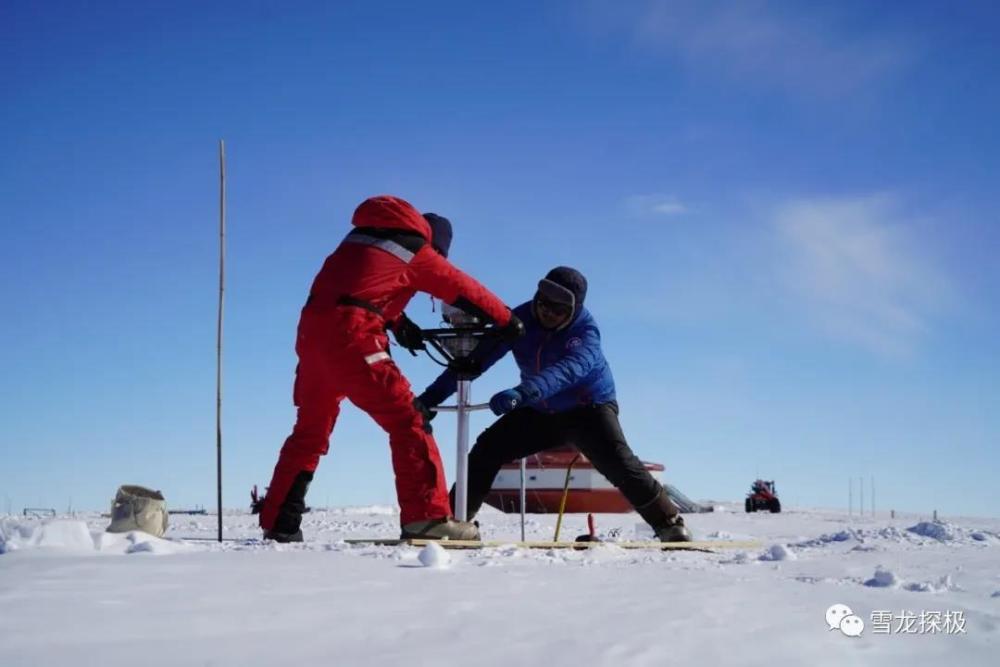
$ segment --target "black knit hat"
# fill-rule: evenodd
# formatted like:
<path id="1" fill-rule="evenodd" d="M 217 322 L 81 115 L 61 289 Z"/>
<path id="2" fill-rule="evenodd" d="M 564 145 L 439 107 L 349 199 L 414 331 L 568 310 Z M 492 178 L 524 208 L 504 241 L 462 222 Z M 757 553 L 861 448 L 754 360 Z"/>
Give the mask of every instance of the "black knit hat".
<path id="1" fill-rule="evenodd" d="M 560 266 L 553 269 L 539 282 L 534 301 L 542 299 L 567 306 L 572 309 L 572 314 L 557 328 L 560 330 L 565 328 L 575 321 L 579 314 L 586 296 L 587 288 L 587 282 L 584 276 L 578 271 L 569 267 Z"/>
<path id="2" fill-rule="evenodd" d="M 445 217 L 432 213 L 425 213 L 423 216 L 430 226 L 432 233 L 431 243 L 433 248 L 441 255 L 447 258 L 452 238 L 452 229 L 450 221 Z"/>
<path id="3" fill-rule="evenodd" d="M 573 293 L 574 297 L 574 304 L 577 311 L 583 306 L 587 291 L 587 280 L 579 271 L 570 267 L 560 266 L 553 269 L 546 274 L 545 280 L 553 282 Z"/>

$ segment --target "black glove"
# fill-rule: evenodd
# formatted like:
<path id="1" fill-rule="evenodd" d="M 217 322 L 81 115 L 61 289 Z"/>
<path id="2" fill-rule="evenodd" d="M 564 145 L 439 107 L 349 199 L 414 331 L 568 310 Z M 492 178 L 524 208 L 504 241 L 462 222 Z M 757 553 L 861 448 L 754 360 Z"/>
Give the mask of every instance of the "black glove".
<path id="1" fill-rule="evenodd" d="M 502 391 L 496 394 L 490 399 L 489 404 L 491 410 L 496 416 L 501 416 L 510 412 L 519 407 L 524 400 L 524 398 L 517 388 Z"/>
<path id="2" fill-rule="evenodd" d="M 425 432 L 432 433 L 432 428 L 430 423 L 436 415 L 437 412 L 428 407 L 421 399 L 420 397 L 415 397 L 413 401 L 413 406 L 421 415 L 423 420 Z"/>
<path id="3" fill-rule="evenodd" d="M 504 326 L 499 329 L 500 336 L 505 342 L 510 343 L 525 335 L 525 327 L 523 323 L 517 316 L 512 313 L 509 322 Z"/>
<path id="4" fill-rule="evenodd" d="M 416 356 L 416 351 L 425 349 L 424 338 L 420 327 L 407 317 L 405 313 L 401 313 L 392 331 L 397 343 L 403 348 L 408 350 L 412 355 Z"/>
<path id="5" fill-rule="evenodd" d="M 430 406 L 425 401 L 424 394 L 415 398 L 413 402 L 414 407 L 422 414 L 427 421 L 431 421 L 438 413 L 433 408 L 434 406 Z"/>

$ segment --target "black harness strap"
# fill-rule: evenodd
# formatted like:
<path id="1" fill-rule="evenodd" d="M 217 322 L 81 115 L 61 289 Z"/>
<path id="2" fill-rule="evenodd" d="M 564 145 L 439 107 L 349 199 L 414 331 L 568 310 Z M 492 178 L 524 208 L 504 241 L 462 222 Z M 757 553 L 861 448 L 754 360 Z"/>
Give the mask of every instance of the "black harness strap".
<path id="1" fill-rule="evenodd" d="M 347 306 L 360 308 L 376 314 L 380 317 L 384 317 L 383 312 L 380 308 L 368 301 L 360 299 L 348 295 L 344 295 L 337 298 L 337 304 Z"/>

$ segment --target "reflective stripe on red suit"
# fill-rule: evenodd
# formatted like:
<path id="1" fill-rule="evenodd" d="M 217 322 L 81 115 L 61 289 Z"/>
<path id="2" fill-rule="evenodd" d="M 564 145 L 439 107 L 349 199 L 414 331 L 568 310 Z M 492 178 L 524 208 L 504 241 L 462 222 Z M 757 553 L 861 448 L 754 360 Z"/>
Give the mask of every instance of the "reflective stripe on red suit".
<path id="1" fill-rule="evenodd" d="M 296 346 L 299 361 L 294 390 L 297 419 L 292 433 L 284 443 L 260 514 L 260 526 L 270 531 L 296 477 L 303 472 L 313 473 L 329 446 L 329 438 L 344 397 L 369 414 L 388 434 L 402 525 L 419 520 L 447 517 L 451 514 L 444 472 L 437 444 L 426 430 L 422 416 L 414 407 L 412 389 L 388 354 L 386 324 L 394 322 L 416 291 L 425 291 L 448 303 L 469 302 L 501 326 L 509 322 L 510 312 L 500 299 L 437 253 L 430 244 L 430 228 L 420 213 L 404 200 L 384 195 L 364 201 L 355 212 L 352 221 L 355 229 L 326 260 L 315 280 L 300 317 Z M 343 304 L 344 297 L 366 304 L 371 308 Z"/>

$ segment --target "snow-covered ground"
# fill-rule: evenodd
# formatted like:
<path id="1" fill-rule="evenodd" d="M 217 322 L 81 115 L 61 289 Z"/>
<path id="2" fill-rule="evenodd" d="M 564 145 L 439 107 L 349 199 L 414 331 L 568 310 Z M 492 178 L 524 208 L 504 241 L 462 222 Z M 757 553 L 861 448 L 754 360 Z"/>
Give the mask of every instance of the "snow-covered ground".
<path id="1" fill-rule="evenodd" d="M 347 545 L 345 537 L 396 537 L 399 517 L 391 507 L 349 508 L 310 512 L 303 526 L 309 541 L 299 546 L 257 542 L 256 518 L 242 512 L 225 515 L 225 543 L 215 543 L 216 516 L 172 516 L 167 539 L 102 533 L 107 521 L 95 513 L 45 522 L 14 517 L 0 518 L 0 665 L 324 665 L 328 666 L 481 665 L 812 665 L 997 665 L 1000 653 L 1000 519 L 951 519 L 935 524 L 916 516 L 860 518 L 830 511 L 806 510 L 745 515 L 737 505 L 722 505 L 719 512 L 687 517 L 697 539 L 757 539 L 761 548 L 714 553 L 637 551 L 604 546 L 588 551 L 520 549 L 510 546 L 471 552 Z M 635 514 L 597 516 L 598 532 L 606 537 L 645 538 Z M 485 539 L 518 539 L 519 518 L 490 511 L 480 515 Z M 827 610 L 845 604 L 865 626 L 859 637 L 828 626 Z M 553 515 L 530 515 L 527 539 L 551 540 L 556 519 Z M 585 532 L 585 516 L 572 514 L 563 521 L 563 539 Z M 830 616 L 837 625 L 846 612 L 838 607 Z"/>

